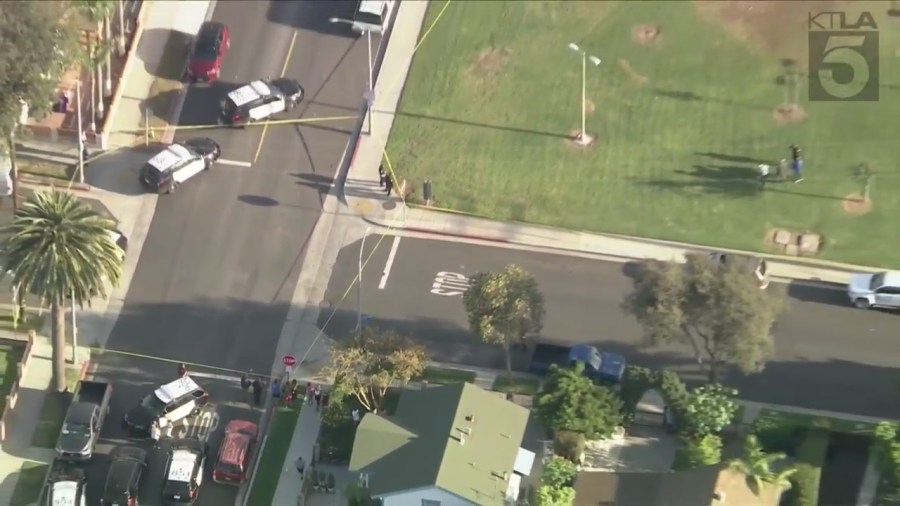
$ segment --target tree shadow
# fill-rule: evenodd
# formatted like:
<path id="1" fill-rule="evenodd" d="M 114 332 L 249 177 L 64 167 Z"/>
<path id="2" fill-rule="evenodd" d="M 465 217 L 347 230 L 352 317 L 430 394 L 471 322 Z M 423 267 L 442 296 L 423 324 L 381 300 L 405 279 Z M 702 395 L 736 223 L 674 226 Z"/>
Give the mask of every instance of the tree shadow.
<path id="1" fill-rule="evenodd" d="M 291 27 L 296 29 L 310 31 L 326 35 L 351 38 L 360 37 L 347 24 L 330 22 L 330 18 L 352 20 L 355 13 L 357 2 L 350 0 L 315 0 L 299 2 L 288 0 L 270 0 L 267 12 L 267 18 L 270 22 Z"/>
<path id="2" fill-rule="evenodd" d="M 638 184 L 654 188 L 689 193 L 702 192 L 740 198 L 754 197 L 759 195 L 764 189 L 756 172 L 752 169 L 744 166 L 702 165 L 694 165 L 692 171 L 678 170 L 674 173 L 688 178 L 672 179 L 656 179 L 639 181 Z"/>
<path id="3" fill-rule="evenodd" d="M 175 81 L 180 80 L 183 76 L 179 74 L 185 61 L 173 61 L 171 65 L 166 65 L 166 54 L 158 55 L 161 48 L 169 49 L 182 47 L 189 48 L 193 42 L 194 36 L 177 30 L 156 28 L 151 28 L 143 31 L 139 40 L 136 55 L 143 63 L 145 71 L 152 76 Z"/>
<path id="4" fill-rule="evenodd" d="M 700 102 L 713 103 L 727 106 L 759 111 L 771 111 L 773 107 L 769 107 L 743 102 L 739 102 L 731 100 L 706 97 L 697 94 L 691 91 L 685 91 L 669 90 L 658 88 L 653 88 L 653 94 L 659 97 L 663 97 L 684 102 Z"/>
<path id="5" fill-rule="evenodd" d="M 238 196 L 238 201 L 251 205 L 261 207 L 276 207 L 279 205 L 278 201 L 269 197 L 262 196 L 258 195 L 245 195 L 247 194 Z"/>
<path id="6" fill-rule="evenodd" d="M 714 152 L 694 152 L 693 154 L 697 156 L 708 157 L 719 161 L 733 163 L 744 163 L 756 165 L 763 164 L 768 164 L 773 165 L 778 163 L 774 161 L 740 155 L 736 155 Z"/>

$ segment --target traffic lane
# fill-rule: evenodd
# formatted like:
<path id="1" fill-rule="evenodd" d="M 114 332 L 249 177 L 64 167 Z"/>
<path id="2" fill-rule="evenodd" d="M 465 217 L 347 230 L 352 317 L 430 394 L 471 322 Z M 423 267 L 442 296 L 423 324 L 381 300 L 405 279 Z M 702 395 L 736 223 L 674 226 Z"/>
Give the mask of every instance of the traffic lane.
<path id="1" fill-rule="evenodd" d="M 293 36 L 293 30 L 282 24 L 270 21 L 267 16 L 266 3 L 240 0 L 217 3 L 212 20 L 223 23 L 230 28 L 231 46 L 222 63 L 219 80 L 214 84 L 197 83 L 189 87 L 179 122 L 182 126 L 216 125 L 218 121 L 219 102 L 231 91 L 254 80 L 278 76 L 285 64 Z M 261 128 L 235 129 L 223 127 L 214 129 L 186 129 L 178 131 L 178 140 L 199 136 L 210 137 L 223 147 L 223 158 L 243 161 L 248 161 L 255 151 L 261 137 Z M 293 17 L 298 9 L 297 2 L 281 2 L 285 4 L 282 15 Z"/>
<path id="2" fill-rule="evenodd" d="M 499 270 L 511 262 L 520 265 L 537 279 L 545 299 L 547 314 L 541 339 L 562 343 L 586 342 L 611 351 L 623 352 L 633 363 L 675 369 L 694 379 L 702 379 L 702 371 L 696 363 L 688 346 L 673 345 L 662 349 L 643 346 L 641 327 L 620 305 L 632 288 L 629 265 L 492 247 L 403 237 L 397 249 L 383 290 L 378 287 L 390 254 L 391 240 L 383 240 L 364 270 L 362 296 L 364 313 L 376 316 L 376 321 L 397 322 L 403 328 L 416 329 L 410 333 L 428 344 L 436 360 L 453 361 L 439 352 L 448 347 L 478 348 L 467 331 L 467 322 L 461 299 L 464 285 L 452 280 L 481 271 Z M 898 314 L 885 311 L 862 311 L 849 306 L 842 291 L 794 284 L 788 287 L 788 307 L 774 328 L 775 354 L 762 373 L 746 376 L 731 374 L 726 379 L 741 390 L 742 396 L 752 400 L 875 415 L 900 414 L 887 400 L 896 382 L 889 378 L 896 346 L 892 337 Z M 356 274 L 359 242 L 340 251 L 327 299 L 341 313 L 355 317 L 355 290 L 344 301 L 339 301 Z M 366 243 L 376 244 L 380 241 L 370 236 Z"/>
<path id="3" fill-rule="evenodd" d="M 123 444 L 139 446 L 148 451 L 148 469 L 141 487 L 141 503 L 159 504 L 167 455 L 168 441 L 163 441 L 157 449 L 153 448 L 149 440 L 136 438 L 126 432 L 121 423 L 123 414 L 153 390 L 177 377 L 177 369 L 175 364 L 137 359 L 140 363 L 140 373 L 135 367 L 135 357 L 108 357 L 107 363 L 95 372 L 96 379 L 112 381 L 114 391 L 109 414 L 104 424 L 94 457 L 88 469 L 89 496 L 99 501 L 104 485 L 109 466 L 108 453 L 116 446 Z M 200 413 L 175 426 L 172 437 L 194 437 L 208 442 L 209 448 L 205 478 L 202 485 L 198 504 L 216 505 L 233 503 L 238 488 L 211 482 L 211 470 L 226 426 L 232 420 L 241 419 L 259 423 L 261 410 L 254 407 L 240 389 L 238 377 L 220 376 L 202 369 L 189 369 L 192 378 L 210 394 L 210 403 L 202 409 Z"/>

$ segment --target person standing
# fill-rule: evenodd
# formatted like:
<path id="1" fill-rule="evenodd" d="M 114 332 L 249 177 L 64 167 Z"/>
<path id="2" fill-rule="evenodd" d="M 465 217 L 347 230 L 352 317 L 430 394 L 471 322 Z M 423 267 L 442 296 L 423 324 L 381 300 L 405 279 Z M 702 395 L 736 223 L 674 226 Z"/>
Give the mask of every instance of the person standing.
<path id="1" fill-rule="evenodd" d="M 316 409 L 319 410 L 321 406 L 322 392 L 320 386 L 316 385 L 315 389 L 314 390 L 314 398 L 316 406 Z"/>
<path id="2" fill-rule="evenodd" d="M 355 425 L 359 424 L 361 420 L 361 416 L 360 412 L 358 408 L 354 408 L 351 413 L 351 416 L 353 421 Z"/>
<path id="3" fill-rule="evenodd" d="M 271 390 L 272 396 L 276 400 L 280 398 L 282 393 L 282 388 L 281 384 L 278 379 L 274 379 L 272 383 Z"/>
<path id="4" fill-rule="evenodd" d="M 242 392 L 242 399 L 246 401 L 249 397 L 249 391 L 251 387 L 251 382 L 248 377 L 246 373 L 242 373 L 240 380 L 240 384 Z"/>
<path id="5" fill-rule="evenodd" d="M 263 387 L 262 383 L 258 377 L 254 379 L 252 384 L 253 396 L 254 404 L 259 407 L 261 404 L 262 393 Z"/>
<path id="6" fill-rule="evenodd" d="M 386 195 L 389 196 L 391 195 L 394 186 L 394 182 L 393 179 L 390 175 L 386 175 L 385 184 L 384 186 L 386 191 Z"/>
<path id="7" fill-rule="evenodd" d="M 299 474 L 301 480 L 303 480 L 305 467 L 305 462 L 301 455 L 297 460 L 295 464 L 297 470 Z"/>
<path id="8" fill-rule="evenodd" d="M 311 404 L 313 401 L 313 393 L 314 389 L 312 384 L 309 381 L 306 386 L 306 404 Z"/>
<path id="9" fill-rule="evenodd" d="M 378 168 L 379 180 L 379 184 L 381 188 L 384 188 L 386 184 L 386 173 L 384 169 L 383 163 L 381 164 L 380 164 Z"/>
<path id="10" fill-rule="evenodd" d="M 150 437 L 153 443 L 153 449 L 157 449 L 159 446 L 159 441 L 161 437 L 161 430 L 157 421 L 151 422 L 150 431 Z"/>
<path id="11" fill-rule="evenodd" d="M 180 363 L 178 367 L 178 374 L 179 378 L 185 377 L 187 374 L 186 364 L 182 363 Z"/>

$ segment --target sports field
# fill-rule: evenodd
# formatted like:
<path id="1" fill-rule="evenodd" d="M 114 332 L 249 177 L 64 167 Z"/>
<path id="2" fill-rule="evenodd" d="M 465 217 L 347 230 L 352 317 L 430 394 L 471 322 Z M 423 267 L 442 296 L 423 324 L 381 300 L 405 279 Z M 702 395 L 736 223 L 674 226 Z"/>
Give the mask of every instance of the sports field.
<path id="1" fill-rule="evenodd" d="M 774 228 L 821 234 L 825 244 L 818 257 L 862 264 L 900 266 L 900 239 L 895 222 L 900 213 L 900 173 L 893 167 L 900 154 L 896 131 L 900 118 L 899 18 L 886 15 L 891 2 L 782 2 L 760 1 L 704 2 L 552 2 L 452 1 L 416 54 L 387 150 L 398 177 L 412 181 L 419 192 L 424 178 L 433 180 L 436 205 L 498 219 L 530 222 L 582 230 L 610 232 L 777 253 L 768 240 Z M 879 101 L 809 101 L 808 14 L 844 9 L 851 24 L 864 9 L 870 11 L 878 26 Z M 756 165 L 789 157 L 789 144 L 801 145 L 806 165 L 800 184 L 788 178 L 760 185 Z M 571 42 L 603 60 L 599 67 L 588 65 L 586 84 L 588 102 L 587 129 L 598 137 L 587 150 L 574 146 L 568 138 L 580 129 L 582 57 L 566 47 Z M 861 163 L 869 167 L 870 202 L 859 202 L 865 182 L 856 175 Z M 430 6 L 423 33 L 445 4 L 435 0 Z M 848 72 L 836 72 L 833 80 L 850 79 Z M 778 109 L 784 103 L 796 103 L 796 108 Z"/>

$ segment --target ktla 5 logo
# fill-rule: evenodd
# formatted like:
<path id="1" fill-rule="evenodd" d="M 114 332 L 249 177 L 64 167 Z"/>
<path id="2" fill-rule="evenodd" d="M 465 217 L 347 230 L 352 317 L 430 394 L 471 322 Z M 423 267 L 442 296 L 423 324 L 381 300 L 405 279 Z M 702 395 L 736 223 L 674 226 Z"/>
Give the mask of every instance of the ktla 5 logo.
<path id="1" fill-rule="evenodd" d="M 814 101 L 877 101 L 879 97 L 879 60 L 878 27 L 873 16 L 868 12 L 862 12 L 855 21 L 845 12 L 835 12 L 809 13 L 809 100 Z"/>

